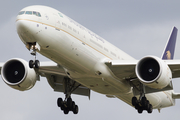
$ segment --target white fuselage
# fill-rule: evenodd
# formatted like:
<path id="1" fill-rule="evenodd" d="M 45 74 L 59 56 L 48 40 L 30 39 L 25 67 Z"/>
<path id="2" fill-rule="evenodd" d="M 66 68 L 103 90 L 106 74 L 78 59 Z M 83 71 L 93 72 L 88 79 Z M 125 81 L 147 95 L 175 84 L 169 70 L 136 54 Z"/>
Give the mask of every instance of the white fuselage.
<path id="1" fill-rule="evenodd" d="M 28 43 L 32 43 L 36 42 L 38 47 L 38 52 L 48 58 L 62 66 L 65 70 L 67 74 L 71 79 L 75 80 L 88 88 L 92 90 L 106 95 L 115 97 L 119 98 L 127 103 L 131 105 L 131 99 L 133 96 L 132 88 L 126 80 L 118 78 L 112 74 L 112 73 L 104 63 L 105 61 L 118 60 L 135 60 L 127 54 L 97 35 L 68 17 L 60 12 L 52 8 L 43 6 L 31 6 L 23 9 L 20 11 L 34 11 L 39 12 L 42 16 L 38 16 L 31 14 L 22 14 L 17 16 L 16 25 L 17 23 L 17 31 L 19 36 L 25 45 Z M 146 95 L 148 99 L 152 104 L 154 108 L 161 108 L 170 106 L 174 105 L 174 101 L 171 96 L 171 91 L 164 92 L 160 92 Z"/>

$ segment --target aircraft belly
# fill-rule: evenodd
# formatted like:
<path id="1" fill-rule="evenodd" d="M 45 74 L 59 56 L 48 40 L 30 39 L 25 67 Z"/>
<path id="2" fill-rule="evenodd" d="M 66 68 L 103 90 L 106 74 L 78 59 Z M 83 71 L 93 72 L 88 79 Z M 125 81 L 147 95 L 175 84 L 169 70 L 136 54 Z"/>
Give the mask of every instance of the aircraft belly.
<path id="1" fill-rule="evenodd" d="M 164 92 L 158 92 L 154 93 L 146 94 L 147 100 L 149 100 L 149 101 L 152 105 L 154 110 L 155 109 L 159 109 L 167 107 L 172 106 L 175 104 L 174 101 L 170 95 L 169 93 L 169 97 L 167 94 L 171 91 L 166 91 Z M 126 94 L 117 95 L 115 96 L 125 102 L 131 106 L 132 106 L 132 102 L 131 102 L 133 95 L 134 97 L 133 93 L 130 93 Z M 140 97 L 138 96 L 137 96 L 138 98 Z"/>

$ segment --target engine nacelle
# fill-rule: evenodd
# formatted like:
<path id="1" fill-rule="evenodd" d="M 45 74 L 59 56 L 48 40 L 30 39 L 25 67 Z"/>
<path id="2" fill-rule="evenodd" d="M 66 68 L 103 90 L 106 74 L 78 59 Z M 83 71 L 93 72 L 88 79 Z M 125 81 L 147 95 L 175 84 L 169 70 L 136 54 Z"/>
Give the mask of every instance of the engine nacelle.
<path id="1" fill-rule="evenodd" d="M 141 83 L 142 83 L 147 86 L 155 89 L 161 89 L 165 87 L 169 84 L 172 79 L 172 74 L 170 69 L 168 65 L 161 59 L 157 57 L 153 56 L 148 56 L 143 58 L 138 62 L 138 64 L 136 66 L 136 74 Z"/>
<path id="2" fill-rule="evenodd" d="M 17 58 L 13 58 L 15 59 L 11 59 L 6 62 L 3 66 L 1 70 L 1 74 L 2 78 L 6 84 L 15 89 L 22 91 L 28 90 L 32 88 L 35 84 L 37 79 L 35 70 L 34 69 L 30 69 L 28 65 L 28 61 L 27 63 L 25 60 Z"/>

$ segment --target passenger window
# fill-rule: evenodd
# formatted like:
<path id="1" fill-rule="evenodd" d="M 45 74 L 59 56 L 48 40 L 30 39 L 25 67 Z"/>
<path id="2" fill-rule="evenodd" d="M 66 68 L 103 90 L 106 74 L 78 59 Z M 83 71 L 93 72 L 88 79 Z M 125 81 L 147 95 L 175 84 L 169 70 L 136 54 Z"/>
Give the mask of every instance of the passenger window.
<path id="1" fill-rule="evenodd" d="M 25 13 L 25 11 L 20 11 L 18 15 L 21 15 Z"/>
<path id="2" fill-rule="evenodd" d="M 32 11 L 26 11 L 26 13 L 24 14 L 32 15 Z"/>

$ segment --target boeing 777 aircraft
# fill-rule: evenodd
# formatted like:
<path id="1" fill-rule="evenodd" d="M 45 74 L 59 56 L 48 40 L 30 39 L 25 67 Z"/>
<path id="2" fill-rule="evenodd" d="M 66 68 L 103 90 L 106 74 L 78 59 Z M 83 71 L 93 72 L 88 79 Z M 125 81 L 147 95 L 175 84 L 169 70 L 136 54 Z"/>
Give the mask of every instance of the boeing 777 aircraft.
<path id="1" fill-rule="evenodd" d="M 49 84 L 55 91 L 65 93 L 65 99 L 59 98 L 58 97 L 57 104 L 66 115 L 71 111 L 75 114 L 77 114 L 79 109 L 75 102 L 72 99 L 71 94 L 76 94 L 90 97 L 90 89 L 111 98 L 117 98 L 125 102 L 136 109 L 141 114 L 145 109 L 148 113 L 152 113 L 153 109 L 157 109 L 159 110 L 163 108 L 175 105 L 175 99 L 180 98 L 180 94 L 174 92 L 173 89 L 172 78 L 180 77 L 180 60 L 173 60 L 177 33 L 178 29 L 174 27 L 163 52 L 162 57 L 158 57 L 149 55 L 137 60 L 127 54 L 107 41 L 65 15 L 57 10 L 49 7 L 36 5 L 27 7 L 21 10 L 18 15 L 16 21 L 17 32 L 20 38 L 35 59 L 28 62 L 19 58 L 12 58 L 5 62 L 0 64 L 2 80 L 9 86 L 17 90 L 23 91 L 31 89 L 40 78 L 40 77 L 46 77 Z M 47 62 L 40 62 L 36 58 L 37 52 L 53 61 Z"/>

